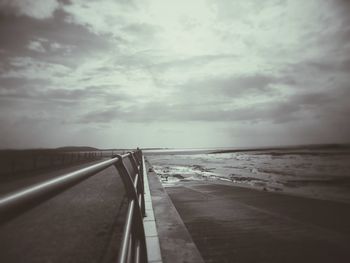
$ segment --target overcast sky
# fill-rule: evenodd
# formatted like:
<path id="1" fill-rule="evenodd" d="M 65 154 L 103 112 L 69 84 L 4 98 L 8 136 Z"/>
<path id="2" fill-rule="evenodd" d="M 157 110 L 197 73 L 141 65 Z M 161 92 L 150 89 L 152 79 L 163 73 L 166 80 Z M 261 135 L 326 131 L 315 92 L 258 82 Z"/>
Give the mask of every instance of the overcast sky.
<path id="1" fill-rule="evenodd" d="M 341 0 L 112 0 L 0 0 L 0 148 L 56 147 L 66 145 L 87 145 L 99 147 L 177 147 L 256 146 L 316 143 L 350 142 L 350 1 Z"/>

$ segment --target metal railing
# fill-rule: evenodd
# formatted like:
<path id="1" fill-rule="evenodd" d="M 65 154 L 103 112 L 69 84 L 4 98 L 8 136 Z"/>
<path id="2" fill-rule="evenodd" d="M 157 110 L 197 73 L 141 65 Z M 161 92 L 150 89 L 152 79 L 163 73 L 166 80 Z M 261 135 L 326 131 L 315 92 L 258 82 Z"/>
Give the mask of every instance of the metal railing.
<path id="1" fill-rule="evenodd" d="M 18 175 L 19 176 L 28 175 L 28 173 L 35 173 L 53 168 L 62 167 L 95 160 L 100 160 L 105 158 L 109 158 L 114 155 L 127 152 L 123 150 L 105 150 L 83 151 L 71 151 L 56 149 L 34 149 L 30 150 L 0 150 L 0 178 L 11 179 Z"/>
<path id="2" fill-rule="evenodd" d="M 144 158 L 142 152 L 139 150 L 128 154 L 112 156 L 112 158 L 79 170 L 69 173 L 10 194 L 0 199 L 0 225 L 9 221 L 26 211 L 86 179 L 111 166 L 114 165 L 118 171 L 125 187 L 128 200 L 128 206 L 122 238 L 118 256 L 118 262 L 147 262 L 147 253 L 143 220 L 145 213 L 144 188 L 143 179 L 145 171 L 144 168 Z"/>

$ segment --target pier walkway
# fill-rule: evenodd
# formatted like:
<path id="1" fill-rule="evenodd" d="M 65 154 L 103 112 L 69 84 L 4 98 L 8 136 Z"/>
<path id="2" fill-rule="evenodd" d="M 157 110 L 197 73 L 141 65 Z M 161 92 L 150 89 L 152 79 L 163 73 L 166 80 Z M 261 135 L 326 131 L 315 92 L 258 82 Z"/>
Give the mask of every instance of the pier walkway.
<path id="1" fill-rule="evenodd" d="M 211 184 L 200 182 L 185 182 L 165 188 L 185 224 L 200 252 L 205 262 L 305 262 L 350 262 L 350 204 L 293 196 L 277 193 L 273 193 L 220 184 Z"/>
<path id="2" fill-rule="evenodd" d="M 110 167 L 98 174 L 52 198 L 6 223 L 0 226 L 0 262 L 8 263 L 35 262 L 51 262 L 55 263 L 66 262 L 76 263 L 93 262 L 116 262 L 125 218 L 126 209 L 125 190 L 122 180 L 114 167 Z M 53 179 L 59 175 L 79 169 L 89 164 L 85 164 L 44 174 L 34 177 L 0 185 L 1 194 L 14 189 L 28 186 L 46 179 Z"/>

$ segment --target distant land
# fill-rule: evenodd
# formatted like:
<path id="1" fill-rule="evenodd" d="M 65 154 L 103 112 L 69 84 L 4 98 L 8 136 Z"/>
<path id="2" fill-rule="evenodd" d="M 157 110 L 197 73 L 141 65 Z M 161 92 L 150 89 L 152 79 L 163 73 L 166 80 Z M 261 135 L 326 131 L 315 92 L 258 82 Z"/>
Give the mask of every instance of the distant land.
<path id="1" fill-rule="evenodd" d="M 77 152 L 96 151 L 122 151 L 131 150 L 129 149 L 116 148 L 106 149 L 101 149 L 89 146 L 62 146 L 64 147 L 50 148 L 28 148 L 20 149 L 22 148 L 15 149 L 17 148 L 4 149 L 0 149 L 0 152 L 12 151 L 13 152 L 18 151 L 22 151 L 24 152 L 29 151 L 33 151 L 38 152 L 36 151 L 61 152 Z"/>
<path id="2" fill-rule="evenodd" d="M 54 150 L 63 151 L 97 151 L 101 149 L 99 149 L 94 147 L 86 146 L 66 146 L 62 147 L 59 147 Z"/>
<path id="3" fill-rule="evenodd" d="M 348 143 L 341 144 L 337 143 L 334 143 L 330 144 L 309 144 L 303 145 L 283 146 L 259 147 L 253 148 L 235 148 L 219 150 L 211 152 L 212 153 L 221 153 L 240 152 L 255 151 L 259 151 L 264 150 L 262 151 L 281 150 L 319 150 L 336 149 L 341 150 L 348 149 L 350 148 L 350 144 Z"/>

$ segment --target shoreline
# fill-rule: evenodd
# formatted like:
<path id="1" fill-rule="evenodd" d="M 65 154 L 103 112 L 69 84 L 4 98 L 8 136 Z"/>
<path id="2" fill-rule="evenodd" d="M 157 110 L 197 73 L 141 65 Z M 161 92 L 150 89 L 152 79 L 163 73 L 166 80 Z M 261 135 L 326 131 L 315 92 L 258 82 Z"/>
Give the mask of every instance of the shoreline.
<path id="1" fill-rule="evenodd" d="M 350 167 L 348 160 L 348 152 L 338 154 L 334 152 L 327 155 L 319 155 L 317 150 L 307 156 L 299 154 L 298 150 L 298 154 L 274 155 L 269 152 L 253 153 L 223 153 L 217 154 L 203 153 L 195 155 L 169 154 L 153 155 L 149 155 L 150 160 L 153 165 L 155 170 L 160 177 L 168 178 L 168 182 L 163 182 L 166 187 L 175 184 L 191 182 L 206 182 L 231 185 L 265 191 L 324 200 L 330 200 L 345 203 L 350 203 L 350 177 L 346 174 Z"/>

